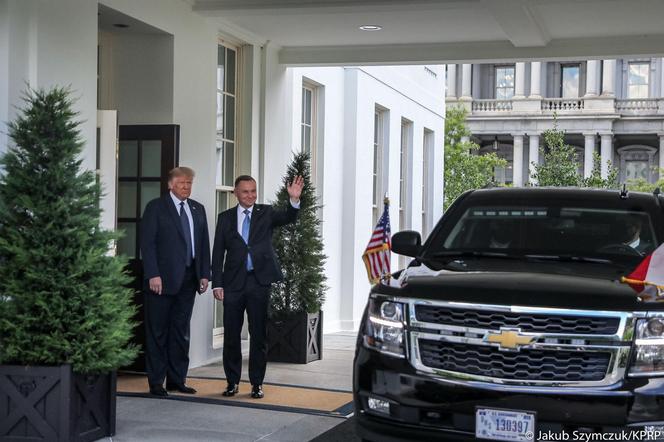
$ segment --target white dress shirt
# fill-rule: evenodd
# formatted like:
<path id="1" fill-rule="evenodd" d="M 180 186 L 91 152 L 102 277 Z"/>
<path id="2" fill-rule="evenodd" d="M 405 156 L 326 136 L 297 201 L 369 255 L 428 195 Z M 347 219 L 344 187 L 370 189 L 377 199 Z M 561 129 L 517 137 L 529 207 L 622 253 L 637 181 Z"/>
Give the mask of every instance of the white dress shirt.
<path id="1" fill-rule="evenodd" d="M 254 206 L 252 206 L 246 209 L 239 204 L 238 203 L 237 210 L 237 230 L 241 237 L 242 235 L 242 228 L 245 218 L 245 216 L 249 216 L 251 221 L 251 216 L 253 212 Z M 293 208 L 298 209 L 300 208 L 300 203 L 299 199 L 296 203 L 291 200 L 290 199 L 290 203 Z M 244 210 L 249 210 L 249 214 L 247 215 L 244 214 Z"/>
<path id="2" fill-rule="evenodd" d="M 192 257 L 195 258 L 194 228 L 193 219 L 191 212 L 191 208 L 190 207 L 187 199 L 185 199 L 183 207 L 187 216 L 189 223 L 190 234 L 192 249 Z M 180 215 L 181 208 L 180 204 L 182 201 L 175 196 L 173 192 L 169 192 L 172 200 L 176 207 L 176 212 Z"/>

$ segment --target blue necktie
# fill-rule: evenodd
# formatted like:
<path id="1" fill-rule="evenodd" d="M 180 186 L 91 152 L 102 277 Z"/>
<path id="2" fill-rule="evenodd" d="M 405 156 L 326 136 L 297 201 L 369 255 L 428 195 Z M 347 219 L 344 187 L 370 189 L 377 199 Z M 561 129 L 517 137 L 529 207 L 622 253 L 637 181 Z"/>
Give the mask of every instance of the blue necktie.
<path id="1" fill-rule="evenodd" d="M 192 262 L 192 242 L 189 222 L 184 206 L 184 200 L 180 204 L 180 219 L 185 239 L 186 245 L 186 266 L 189 267 Z"/>
<path id="2" fill-rule="evenodd" d="M 242 237 L 247 245 L 249 240 L 250 222 L 251 222 L 250 217 L 250 212 L 247 208 L 243 212 L 245 216 L 242 226 Z M 251 256 L 248 252 L 247 261 L 247 271 L 253 271 L 253 265 Z"/>

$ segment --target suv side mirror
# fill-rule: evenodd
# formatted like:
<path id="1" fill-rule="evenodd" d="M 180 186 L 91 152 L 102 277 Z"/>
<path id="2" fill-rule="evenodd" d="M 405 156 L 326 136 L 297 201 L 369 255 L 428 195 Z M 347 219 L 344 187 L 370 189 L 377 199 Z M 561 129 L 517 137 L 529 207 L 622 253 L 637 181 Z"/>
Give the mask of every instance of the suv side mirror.
<path id="1" fill-rule="evenodd" d="M 419 233 L 415 231 L 402 231 L 392 235 L 392 251 L 395 253 L 411 257 L 415 257 L 420 253 L 421 247 L 421 237 Z"/>

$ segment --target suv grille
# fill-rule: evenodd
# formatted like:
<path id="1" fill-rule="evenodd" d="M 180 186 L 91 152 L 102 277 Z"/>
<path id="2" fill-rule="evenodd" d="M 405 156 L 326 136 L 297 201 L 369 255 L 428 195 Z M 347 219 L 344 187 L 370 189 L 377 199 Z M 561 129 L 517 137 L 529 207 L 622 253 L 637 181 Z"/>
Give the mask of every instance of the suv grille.
<path id="1" fill-rule="evenodd" d="M 431 368 L 497 378 L 536 381 L 600 381 L 605 377 L 611 357 L 609 352 L 582 352 L 524 349 L 517 352 L 503 352 L 494 347 L 462 344 L 424 339 L 418 339 L 421 362 Z"/>
<path id="2" fill-rule="evenodd" d="M 538 314 L 525 314 L 514 312 L 503 312 L 479 310 L 464 310 L 446 307 L 429 305 L 417 305 L 415 308 L 416 320 L 423 322 L 494 330 L 504 327 L 518 328 L 523 332 L 555 333 L 562 334 L 613 334 L 617 332 L 620 322 L 620 317 L 592 317 Z"/>

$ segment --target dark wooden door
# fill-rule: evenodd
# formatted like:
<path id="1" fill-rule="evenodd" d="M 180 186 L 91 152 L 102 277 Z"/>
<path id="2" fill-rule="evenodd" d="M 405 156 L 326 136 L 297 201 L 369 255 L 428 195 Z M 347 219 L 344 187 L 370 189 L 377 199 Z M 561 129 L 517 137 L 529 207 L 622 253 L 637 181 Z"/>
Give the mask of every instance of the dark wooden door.
<path id="1" fill-rule="evenodd" d="M 140 353 L 135 362 L 126 369 L 145 372 L 144 345 L 145 341 L 142 287 L 143 271 L 140 253 L 140 224 L 142 215 L 147 203 L 168 190 L 168 172 L 179 163 L 179 125 L 119 125 L 119 131 L 117 205 L 117 227 L 124 232 L 124 236 L 118 243 L 118 253 L 129 257 L 128 270 L 133 279 L 131 286 L 134 291 L 134 302 L 138 309 L 136 320 L 138 324 L 134 332 L 134 343 L 139 347 Z"/>

